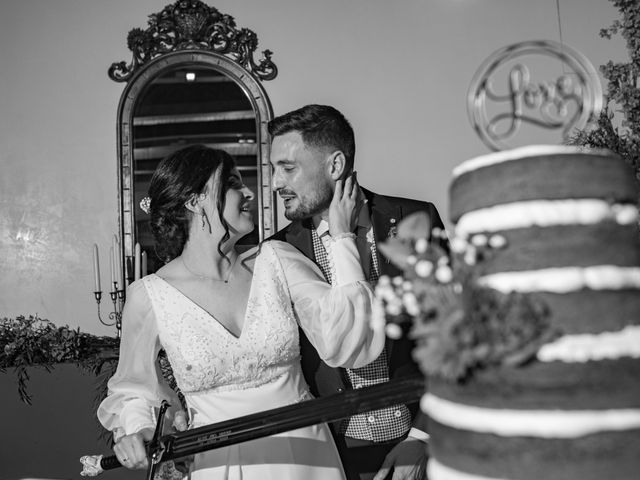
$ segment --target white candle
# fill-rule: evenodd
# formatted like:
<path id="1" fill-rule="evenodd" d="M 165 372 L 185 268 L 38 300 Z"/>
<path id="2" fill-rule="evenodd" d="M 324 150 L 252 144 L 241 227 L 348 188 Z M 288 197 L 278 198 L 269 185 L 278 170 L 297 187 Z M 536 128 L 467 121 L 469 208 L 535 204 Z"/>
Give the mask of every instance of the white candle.
<path id="1" fill-rule="evenodd" d="M 101 291 L 99 261 L 98 248 L 97 244 L 93 244 L 93 261 L 94 283 L 94 291 L 97 292 Z"/>
<path id="2" fill-rule="evenodd" d="M 114 254 L 114 267 L 116 275 L 115 276 L 115 280 L 117 283 L 117 290 L 123 290 L 123 274 L 122 257 L 122 253 L 118 239 L 116 235 L 113 236 Z"/>
<path id="3" fill-rule="evenodd" d="M 112 245 L 110 248 L 110 265 L 111 287 L 109 288 L 112 288 L 114 283 L 116 283 L 115 270 L 114 249 Z"/>
<path id="4" fill-rule="evenodd" d="M 134 280 L 139 280 L 141 275 L 141 251 L 140 244 L 136 242 L 135 246 L 134 261 Z"/>
<path id="5" fill-rule="evenodd" d="M 141 277 L 143 277 L 147 275 L 147 255 L 146 251 L 142 251 L 141 256 Z"/>

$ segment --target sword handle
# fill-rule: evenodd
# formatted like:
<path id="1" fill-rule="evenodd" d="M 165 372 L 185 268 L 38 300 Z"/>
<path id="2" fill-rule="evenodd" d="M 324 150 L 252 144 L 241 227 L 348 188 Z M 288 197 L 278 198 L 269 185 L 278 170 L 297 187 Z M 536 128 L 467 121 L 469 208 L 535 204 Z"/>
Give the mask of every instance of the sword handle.
<path id="1" fill-rule="evenodd" d="M 122 466 L 115 455 L 111 456 L 103 457 L 100 462 L 100 467 L 104 470 L 109 470 L 121 467 Z"/>
<path id="2" fill-rule="evenodd" d="M 148 480 L 153 480 L 157 464 L 161 461 L 165 448 L 161 438 L 162 433 L 164 426 L 165 413 L 170 405 L 166 400 L 163 400 L 159 409 L 157 417 L 157 421 L 155 431 L 151 441 L 147 447 L 148 457 L 148 466 L 146 478 Z"/>
<path id="3" fill-rule="evenodd" d="M 109 470 L 121 467 L 120 463 L 115 455 L 105 457 L 102 455 L 85 455 L 80 458 L 80 463 L 82 464 L 83 468 L 80 475 L 84 477 L 94 477 L 102 473 L 106 470 Z"/>
<path id="4" fill-rule="evenodd" d="M 161 436 L 164 424 L 164 420 L 165 414 L 170 404 L 163 400 L 158 413 L 156 428 L 151 442 L 147 445 L 148 459 L 148 466 L 146 478 L 152 480 L 154 476 L 157 464 L 161 461 L 165 450 L 165 446 Z M 118 468 L 122 466 L 115 455 L 106 456 L 98 455 L 91 455 L 81 457 L 80 461 L 83 466 L 81 476 L 95 477 L 104 471 Z"/>

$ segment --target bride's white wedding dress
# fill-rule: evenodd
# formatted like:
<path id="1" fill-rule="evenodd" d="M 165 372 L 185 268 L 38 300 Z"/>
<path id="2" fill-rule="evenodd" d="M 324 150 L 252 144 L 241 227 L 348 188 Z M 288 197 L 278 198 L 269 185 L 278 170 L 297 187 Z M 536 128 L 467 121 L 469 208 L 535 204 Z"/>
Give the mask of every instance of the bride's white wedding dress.
<path id="1" fill-rule="evenodd" d="M 276 241 L 264 243 L 255 261 L 253 278 L 242 332 L 237 338 L 206 311 L 154 273 L 130 285 L 123 317 L 123 331 L 118 369 L 109 382 L 109 395 L 99 407 L 98 416 L 105 428 L 113 431 L 116 437 L 154 426 L 153 409 L 165 398 L 174 406 L 179 404 L 176 394 L 167 386 L 157 368 L 156 357 L 160 348 L 166 349 L 178 385 L 186 399 L 192 428 L 303 401 L 312 398 L 301 372 L 298 327 L 302 327 L 327 363 L 333 366 L 359 367 L 373 361 L 382 351 L 385 333 L 371 330 L 369 324 L 372 290 L 364 279 L 355 245 L 351 238 L 334 241 L 332 255 L 335 260 L 335 285 L 328 285 L 316 265 L 290 245 Z M 328 427 L 321 424 L 197 454 L 190 479 L 236 479 L 251 480 L 286 479 L 321 480 L 344 479 L 344 473 Z"/>

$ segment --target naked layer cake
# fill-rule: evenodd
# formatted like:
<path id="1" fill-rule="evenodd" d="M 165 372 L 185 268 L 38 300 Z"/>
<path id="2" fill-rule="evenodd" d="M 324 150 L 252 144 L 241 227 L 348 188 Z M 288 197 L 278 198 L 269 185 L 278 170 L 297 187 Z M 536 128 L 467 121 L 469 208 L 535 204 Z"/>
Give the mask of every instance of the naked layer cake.
<path id="1" fill-rule="evenodd" d="M 421 405 L 430 418 L 431 456 L 428 467 L 429 480 L 509 479 L 514 480 L 628 480 L 640 478 L 640 236 L 638 226 L 638 184 L 629 165 L 611 152 L 556 146 L 531 146 L 471 159 L 456 168 L 450 191 L 451 219 L 458 237 L 471 238 L 476 235 L 501 235 L 507 244 L 488 260 L 477 265 L 480 284 L 505 293 L 516 292 L 536 294 L 549 308 L 551 325 L 560 335 L 539 349 L 534 360 L 523 366 L 501 366 L 480 371 L 461 384 L 432 377 Z"/>

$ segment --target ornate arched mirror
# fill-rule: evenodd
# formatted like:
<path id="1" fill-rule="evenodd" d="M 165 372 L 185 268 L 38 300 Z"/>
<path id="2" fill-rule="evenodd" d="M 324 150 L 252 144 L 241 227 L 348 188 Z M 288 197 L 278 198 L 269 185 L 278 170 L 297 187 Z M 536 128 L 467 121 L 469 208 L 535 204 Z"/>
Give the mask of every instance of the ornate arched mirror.
<path id="1" fill-rule="evenodd" d="M 254 244 L 273 233 L 275 226 L 275 202 L 270 187 L 269 145 L 266 126 L 272 115 L 272 108 L 261 81 L 274 79 L 278 71 L 270 58 L 272 53 L 265 49 L 262 59 L 256 63 L 254 55 L 258 42 L 255 33 L 247 29 L 238 29 L 233 18 L 198 0 L 181 0 L 150 16 L 147 30 L 136 28 L 129 32 L 127 44 L 133 55 L 132 63 L 120 62 L 111 65 L 108 76 L 115 81 L 127 83 L 120 100 L 117 116 L 120 232 L 125 279 L 134 280 L 134 258 L 137 242 L 147 261 L 145 273 L 155 272 L 161 265 L 155 254 L 154 243 L 148 224 L 148 218 L 140 201 L 146 196 L 151 176 L 160 160 L 176 150 L 191 144 L 202 144 L 226 150 L 234 156 L 246 183 L 257 195 L 253 213 L 257 221 L 256 230 L 242 242 Z"/>

